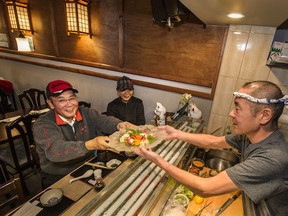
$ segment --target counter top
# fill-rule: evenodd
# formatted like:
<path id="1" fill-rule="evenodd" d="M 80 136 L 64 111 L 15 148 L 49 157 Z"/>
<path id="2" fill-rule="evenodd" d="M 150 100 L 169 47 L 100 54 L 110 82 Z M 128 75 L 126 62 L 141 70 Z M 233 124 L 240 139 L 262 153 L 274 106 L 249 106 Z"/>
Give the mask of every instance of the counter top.
<path id="1" fill-rule="evenodd" d="M 234 197 L 232 196 L 236 194 L 236 190 L 235 192 L 228 193 L 223 195 L 216 196 L 205 198 L 204 199 L 203 203 L 199 204 L 195 203 L 194 199 L 190 202 L 187 208 L 186 216 L 194 216 L 203 208 L 205 204 L 212 202 L 208 207 L 204 209 L 201 215 L 203 216 L 207 215 L 211 215 L 214 216 L 217 211 L 228 199 Z M 242 195 L 240 195 L 235 201 L 231 203 L 231 205 L 226 208 L 221 214 L 221 216 L 232 216 L 230 215 L 237 216 L 242 216 L 244 215 L 243 210 L 242 199 Z M 202 173 L 207 172 L 205 173 L 209 173 L 210 168 L 204 167 Z"/>
<path id="2" fill-rule="evenodd" d="M 211 215 L 214 216 L 218 209 L 224 204 L 226 200 L 232 197 L 235 193 L 235 192 L 231 193 L 225 194 L 224 195 L 205 198 L 203 203 L 201 204 L 196 204 L 194 200 L 191 201 L 187 209 L 186 216 L 194 216 L 198 213 L 200 209 L 202 209 L 206 202 L 207 203 L 208 203 L 212 201 L 212 203 L 204 209 L 201 215 L 203 216 L 207 215 Z M 230 215 L 237 216 L 242 216 L 244 215 L 243 211 L 242 202 L 242 195 L 240 195 L 228 208 L 221 213 L 221 216 L 232 216 Z"/>

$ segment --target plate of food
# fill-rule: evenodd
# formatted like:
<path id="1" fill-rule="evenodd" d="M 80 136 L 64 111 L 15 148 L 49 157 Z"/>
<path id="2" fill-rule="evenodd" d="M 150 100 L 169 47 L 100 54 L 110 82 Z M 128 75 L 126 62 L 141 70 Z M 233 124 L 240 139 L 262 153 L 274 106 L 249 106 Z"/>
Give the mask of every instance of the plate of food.
<path id="1" fill-rule="evenodd" d="M 114 133 L 110 136 L 110 147 L 115 149 L 118 151 L 133 152 L 133 149 L 140 147 L 151 148 L 155 147 L 159 144 L 165 139 L 167 134 L 165 130 L 159 130 L 156 126 L 150 125 L 142 125 L 137 127 L 132 129 L 132 128 L 121 129 L 121 130 Z"/>

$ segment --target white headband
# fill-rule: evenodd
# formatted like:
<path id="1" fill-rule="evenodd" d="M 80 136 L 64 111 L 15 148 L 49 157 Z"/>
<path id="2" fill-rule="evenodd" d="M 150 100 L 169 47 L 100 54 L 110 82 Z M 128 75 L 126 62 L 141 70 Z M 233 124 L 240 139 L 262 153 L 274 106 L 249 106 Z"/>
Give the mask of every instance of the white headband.
<path id="1" fill-rule="evenodd" d="M 235 92 L 234 91 L 233 96 L 238 97 L 240 97 L 248 100 L 249 101 L 256 103 L 263 104 L 275 104 L 284 103 L 286 107 L 287 105 L 288 107 L 288 95 L 284 95 L 282 98 L 278 99 L 273 99 L 263 98 L 259 99 L 245 93 Z"/>

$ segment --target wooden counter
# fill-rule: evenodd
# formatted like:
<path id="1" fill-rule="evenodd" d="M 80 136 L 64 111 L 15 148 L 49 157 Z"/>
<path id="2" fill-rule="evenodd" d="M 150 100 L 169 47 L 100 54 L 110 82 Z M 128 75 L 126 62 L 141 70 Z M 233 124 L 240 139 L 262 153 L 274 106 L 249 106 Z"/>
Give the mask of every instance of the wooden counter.
<path id="1" fill-rule="evenodd" d="M 209 204 L 212 200 L 212 203 L 204 209 L 201 215 L 204 216 L 209 215 L 214 216 L 217 211 L 227 200 L 228 199 L 232 197 L 237 193 L 235 192 L 231 192 L 233 193 L 228 193 L 223 195 L 215 196 L 207 198 L 204 198 L 204 202 L 200 204 L 195 203 L 193 199 L 190 203 L 187 208 L 186 216 L 194 216 L 203 208 L 206 203 Z M 221 216 L 242 216 L 244 215 L 242 201 L 242 195 L 240 195 L 226 210 L 221 213 Z M 204 172 L 209 173 L 210 169 L 205 167 L 202 172 L 203 174 Z"/>
<path id="2" fill-rule="evenodd" d="M 64 180 L 63 185 L 65 187 L 60 187 L 64 192 L 65 196 L 72 197 L 73 195 L 74 201 L 78 201 L 73 204 L 73 205 L 62 214 L 63 216 L 68 215 L 66 216 L 74 215 L 80 211 L 82 209 L 92 200 L 97 196 L 99 192 L 96 191 L 92 185 L 89 185 L 83 182 L 84 181 L 76 181 L 71 184 L 67 184 L 72 177 L 68 175 L 64 178 L 61 180 Z M 104 180 L 105 185 L 109 187 L 109 184 L 113 184 L 113 180 L 115 180 L 121 173 L 124 170 L 130 165 L 132 161 L 131 159 L 128 159 L 120 165 L 117 169 L 107 176 Z M 69 185 L 74 185 L 77 189 L 76 191 L 75 189 L 69 190 Z M 59 183 L 61 182 L 57 182 L 51 187 L 58 187 L 59 189 Z M 87 190 L 83 190 L 83 187 L 87 188 L 85 189 Z M 78 182 L 79 186 L 75 184 Z"/>
<path id="3" fill-rule="evenodd" d="M 204 209 L 201 215 L 204 216 L 209 215 L 214 216 L 217 210 L 224 204 L 226 200 L 232 197 L 235 193 L 234 191 L 234 193 L 224 194 L 226 195 L 217 196 L 206 198 L 205 198 L 203 203 L 201 204 L 197 204 L 192 200 L 189 205 L 187 209 L 186 216 L 194 216 L 198 213 L 200 209 L 202 209 L 206 202 L 207 203 L 212 202 L 208 207 Z M 243 211 L 242 202 L 242 195 L 240 195 L 226 210 L 221 213 L 221 216 L 242 216 L 244 215 Z"/>
<path id="4" fill-rule="evenodd" d="M 161 215 L 164 208 L 175 189 L 179 184 L 162 170 L 154 164 L 140 157 L 133 159 L 127 159 L 115 170 L 107 175 L 104 179 L 105 187 L 100 191 L 96 191 L 92 185 L 82 181 L 75 181 L 69 185 L 69 180 L 73 178 L 70 173 L 49 188 L 59 188 L 64 191 L 64 196 L 73 201 L 71 205 L 61 212 L 61 215 L 91 215 L 92 212 L 98 211 L 97 215 L 101 215 L 107 210 L 115 212 L 120 210 L 119 206 L 124 205 L 128 203 L 132 203 L 126 211 L 136 208 L 134 215 L 143 215 L 148 216 Z M 172 164 L 178 165 L 185 170 L 195 152 L 196 148 L 192 145 L 187 143 L 168 141 L 163 143 L 159 147 L 156 151 L 168 153 L 167 160 L 170 160 Z M 216 210 L 223 205 L 226 200 L 236 193 L 225 194 L 225 195 L 206 198 L 202 204 L 197 204 L 192 200 L 187 208 L 186 215 L 190 216 L 194 216 L 203 206 L 207 202 L 213 201 L 202 214 L 202 216 L 209 215 L 215 215 Z M 242 201 L 241 195 L 237 200 L 232 203 L 220 216 L 243 216 Z M 208 173 L 209 169 L 205 167 L 202 172 Z M 126 194 L 122 200 L 119 198 L 122 194 Z M 141 189 L 141 193 L 135 192 Z M 173 142 L 173 145 L 169 145 L 170 142 Z M 30 200 L 34 201 L 35 197 Z M 139 176 L 143 176 L 140 180 Z M 138 202 L 139 206 L 134 202 Z M 144 194 L 146 196 L 140 197 Z"/>

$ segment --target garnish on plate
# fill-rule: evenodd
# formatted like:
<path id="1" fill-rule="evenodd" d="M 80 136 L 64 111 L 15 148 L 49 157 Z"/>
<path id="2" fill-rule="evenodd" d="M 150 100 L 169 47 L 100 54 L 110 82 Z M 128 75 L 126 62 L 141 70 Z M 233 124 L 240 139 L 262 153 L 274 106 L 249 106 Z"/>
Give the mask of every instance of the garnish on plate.
<path id="1" fill-rule="evenodd" d="M 123 143 L 134 146 L 144 146 L 147 144 L 151 143 L 155 141 L 155 137 L 153 137 L 150 133 L 149 135 L 150 130 L 148 129 L 142 131 L 131 129 L 126 129 L 126 133 L 120 137 L 120 143 Z"/>
<path id="2" fill-rule="evenodd" d="M 150 125 L 140 125 L 142 126 L 138 126 L 135 128 L 131 128 L 121 129 L 120 131 L 116 131 L 116 132 L 109 136 L 110 140 L 109 143 L 110 147 L 115 149 L 120 152 L 122 151 L 129 152 L 133 152 L 134 149 L 139 147 L 152 148 L 158 145 L 159 144 L 166 138 L 167 134 L 165 130 L 159 130 L 156 126 Z"/>

